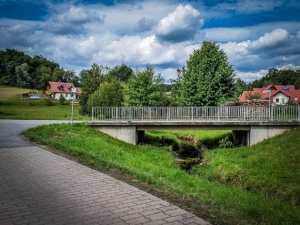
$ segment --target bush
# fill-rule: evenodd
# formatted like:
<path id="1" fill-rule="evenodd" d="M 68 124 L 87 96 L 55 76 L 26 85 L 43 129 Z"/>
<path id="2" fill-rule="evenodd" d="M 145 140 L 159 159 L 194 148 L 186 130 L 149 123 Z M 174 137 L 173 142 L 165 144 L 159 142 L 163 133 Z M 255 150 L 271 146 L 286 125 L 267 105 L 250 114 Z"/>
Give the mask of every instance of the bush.
<path id="1" fill-rule="evenodd" d="M 226 137 L 220 140 L 219 141 L 219 148 L 230 148 L 234 147 L 234 146 L 233 142 L 228 138 L 230 137 Z"/>
<path id="2" fill-rule="evenodd" d="M 64 96 L 62 95 L 60 95 L 60 97 L 59 101 L 62 106 L 66 100 Z"/>
<path id="3" fill-rule="evenodd" d="M 43 103 L 47 106 L 53 106 L 54 105 L 52 100 L 48 98 L 45 98 L 43 101 Z"/>

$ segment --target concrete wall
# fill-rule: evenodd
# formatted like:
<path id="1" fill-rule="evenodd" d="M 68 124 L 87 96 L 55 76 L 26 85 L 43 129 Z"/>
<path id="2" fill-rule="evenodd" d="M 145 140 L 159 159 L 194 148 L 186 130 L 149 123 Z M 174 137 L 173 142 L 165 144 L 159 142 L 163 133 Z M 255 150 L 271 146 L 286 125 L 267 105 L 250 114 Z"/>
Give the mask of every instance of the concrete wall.
<path id="1" fill-rule="evenodd" d="M 293 128 L 294 127 L 288 126 L 251 126 L 250 133 L 249 145 L 253 145 L 255 144 L 271 137 L 273 137 L 282 133 Z"/>
<path id="2" fill-rule="evenodd" d="M 223 126 L 223 128 L 229 129 L 233 129 L 233 136 L 234 140 L 243 145 L 250 146 L 269 138 L 280 134 L 287 130 L 294 129 L 295 125 L 250 125 L 246 126 L 248 127 L 240 126 L 240 131 L 236 126 L 230 127 Z M 97 124 L 92 126 L 93 128 L 125 142 L 136 145 L 143 140 L 145 130 L 151 129 L 162 130 L 166 129 L 169 130 L 188 129 L 188 128 L 184 126 L 180 127 L 176 126 L 163 126 L 147 127 L 135 125 L 123 125 L 118 126 L 104 125 Z M 198 127 L 198 130 L 204 129 L 208 130 L 213 129 L 221 129 L 217 126 L 209 126 L 205 125 L 207 126 Z M 189 130 L 190 129 L 197 129 L 197 126 L 189 126 Z"/>
<path id="3" fill-rule="evenodd" d="M 96 129 L 113 137 L 123 141 L 134 145 L 138 144 L 138 138 L 140 135 L 140 139 L 142 135 L 140 132 L 138 135 L 138 133 L 135 126 L 99 126 L 101 127 L 96 127 Z"/>

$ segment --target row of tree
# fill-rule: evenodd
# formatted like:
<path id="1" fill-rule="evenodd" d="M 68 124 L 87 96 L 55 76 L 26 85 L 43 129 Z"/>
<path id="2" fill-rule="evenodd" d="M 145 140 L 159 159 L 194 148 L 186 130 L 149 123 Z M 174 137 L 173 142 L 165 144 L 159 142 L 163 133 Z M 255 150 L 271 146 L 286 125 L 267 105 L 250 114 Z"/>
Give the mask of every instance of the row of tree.
<path id="1" fill-rule="evenodd" d="M 73 71 L 66 71 L 56 63 L 52 62 L 41 56 L 37 56 L 31 57 L 19 51 L 7 49 L 6 51 L 0 51 L 0 84 L 38 89 L 43 89 L 47 81 L 51 81 L 72 82 L 77 86 L 82 88 L 82 95 L 80 96 L 81 114 L 90 114 L 93 106 L 203 106 L 213 106 L 218 105 L 227 101 L 236 101 L 239 95 L 245 90 L 251 90 L 255 87 L 261 87 L 271 84 L 294 84 L 297 89 L 300 88 L 300 70 L 284 70 L 270 69 L 268 74 L 260 79 L 248 84 L 240 79 L 235 77 L 233 66 L 228 63 L 228 59 L 226 55 L 215 42 L 204 41 L 200 49 L 196 49 L 190 56 L 185 67 L 177 70 L 177 76 L 168 86 L 160 74 L 156 75 L 152 66 L 148 65 L 143 69 L 137 69 L 133 71 L 130 67 L 124 64 L 116 66 L 111 69 L 105 66 L 94 64 L 87 70 L 82 70 L 77 77 Z"/>
<path id="2" fill-rule="evenodd" d="M 37 56 L 31 57 L 22 52 L 12 49 L 7 49 L 0 52 L 0 85 L 16 86 L 18 87 L 34 89 L 43 90 L 45 85 L 48 81 L 54 81 L 71 82 L 78 86 L 79 80 L 74 71 L 66 71 L 62 68 L 56 63 L 47 59 L 42 56 Z"/>
<path id="3" fill-rule="evenodd" d="M 251 90 L 254 88 L 260 88 L 271 84 L 280 85 L 294 85 L 296 89 L 300 89 L 300 69 L 293 70 L 291 69 L 283 69 L 285 70 L 273 68 L 269 70 L 267 74 L 260 79 L 252 82 L 247 85 L 246 86 L 247 90 Z"/>
<path id="4" fill-rule="evenodd" d="M 81 87 L 83 92 L 80 98 L 81 110 L 81 114 L 90 114 L 93 106 L 189 106 L 210 106 L 219 104 L 233 98 L 237 99 L 238 94 L 237 92 L 235 76 L 233 67 L 228 63 L 228 59 L 226 55 L 215 42 L 204 42 L 200 49 L 195 50 L 187 62 L 187 66 L 177 70 L 177 78 L 173 80 L 170 86 L 165 85 L 163 77 L 160 74 L 156 75 L 152 66 L 148 64 L 144 70 L 137 69 L 133 72 L 130 67 L 124 65 L 118 66 L 111 70 L 105 67 L 93 64 L 91 70 L 84 70 L 80 72 Z M 165 91 L 170 87 L 170 92 Z"/>

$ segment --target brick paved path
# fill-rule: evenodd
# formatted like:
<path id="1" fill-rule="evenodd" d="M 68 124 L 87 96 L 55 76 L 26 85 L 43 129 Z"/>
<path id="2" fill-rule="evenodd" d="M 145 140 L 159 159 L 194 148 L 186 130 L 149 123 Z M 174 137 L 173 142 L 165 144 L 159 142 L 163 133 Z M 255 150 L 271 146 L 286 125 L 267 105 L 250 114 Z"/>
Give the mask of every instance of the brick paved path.
<path id="1" fill-rule="evenodd" d="M 0 224 L 6 225 L 11 224 L 95 224 L 175 224 L 209 224 L 202 219 L 158 198 L 120 181 L 72 161 L 42 149 L 36 146 L 29 146 L 25 147 L 0 148 Z"/>

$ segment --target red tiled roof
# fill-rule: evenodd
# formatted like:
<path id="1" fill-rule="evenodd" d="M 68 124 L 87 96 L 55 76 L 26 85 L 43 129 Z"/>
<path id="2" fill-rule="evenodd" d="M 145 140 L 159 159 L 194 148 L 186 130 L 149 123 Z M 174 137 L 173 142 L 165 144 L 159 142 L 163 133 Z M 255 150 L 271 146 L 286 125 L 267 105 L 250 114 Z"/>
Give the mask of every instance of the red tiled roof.
<path id="1" fill-rule="evenodd" d="M 61 82 L 57 82 L 49 81 L 46 87 L 46 90 L 53 90 L 54 93 L 64 93 L 71 94 L 71 88 L 75 87 L 73 83 Z M 76 94 L 79 95 L 83 92 L 82 91 L 81 88 L 76 87 Z"/>
<path id="2" fill-rule="evenodd" d="M 241 102 L 245 102 L 246 101 L 248 96 L 253 94 L 258 93 L 261 95 L 261 99 L 264 100 L 264 99 L 268 99 L 270 94 L 271 100 L 272 102 L 273 100 L 273 96 L 274 96 L 280 92 L 287 96 L 291 101 L 295 101 L 295 99 L 297 99 L 296 102 L 299 103 L 300 103 L 300 90 L 295 90 L 295 89 L 294 85 L 268 85 L 268 86 L 261 88 L 253 88 L 253 90 L 251 91 L 243 91 L 243 92 L 239 98 L 240 103 Z M 265 92 L 269 90 L 272 92 Z"/>

